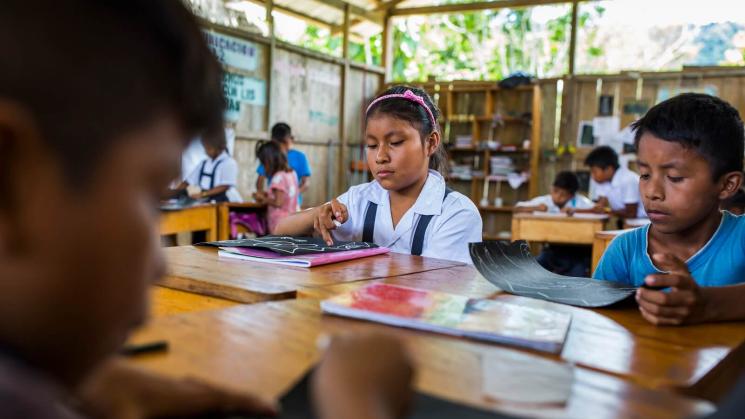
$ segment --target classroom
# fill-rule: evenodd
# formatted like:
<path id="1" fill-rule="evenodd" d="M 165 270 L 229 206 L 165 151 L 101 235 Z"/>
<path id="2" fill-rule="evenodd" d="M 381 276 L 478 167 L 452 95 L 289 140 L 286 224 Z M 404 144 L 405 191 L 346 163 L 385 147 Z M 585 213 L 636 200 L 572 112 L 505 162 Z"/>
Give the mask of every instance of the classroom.
<path id="1" fill-rule="evenodd" d="M 613 0 L 91 0 L 7 0 L 0 13 L 0 293 L 0 418 L 314 418 L 318 419 L 489 418 L 741 418 L 745 409 L 745 20 L 737 1 Z"/>

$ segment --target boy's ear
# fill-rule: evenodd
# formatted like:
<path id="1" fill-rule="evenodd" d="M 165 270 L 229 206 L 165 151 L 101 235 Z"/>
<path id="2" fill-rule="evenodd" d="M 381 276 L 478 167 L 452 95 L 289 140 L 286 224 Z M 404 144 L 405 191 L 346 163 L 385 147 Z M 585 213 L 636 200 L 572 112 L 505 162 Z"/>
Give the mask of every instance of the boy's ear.
<path id="1" fill-rule="evenodd" d="M 728 199 L 735 195 L 740 188 L 743 184 L 744 176 L 743 172 L 736 171 L 732 172 L 726 173 L 721 177 L 720 182 L 721 186 L 719 195 L 719 199 L 724 200 Z"/>
<path id="2" fill-rule="evenodd" d="M 46 156 L 41 146 L 41 137 L 35 121 L 25 107 L 15 102 L 0 97 L 0 254 L 8 250 L 9 246 L 20 243 L 25 238 L 18 220 L 23 210 L 24 196 L 34 191 L 28 191 L 28 184 L 33 182 L 36 176 L 34 170 Z"/>

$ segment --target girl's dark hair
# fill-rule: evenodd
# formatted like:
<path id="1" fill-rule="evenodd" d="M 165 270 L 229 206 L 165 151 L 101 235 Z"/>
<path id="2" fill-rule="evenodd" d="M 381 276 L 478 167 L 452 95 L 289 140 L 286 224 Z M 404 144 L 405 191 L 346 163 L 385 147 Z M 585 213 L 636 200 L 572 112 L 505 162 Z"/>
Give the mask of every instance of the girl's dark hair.
<path id="1" fill-rule="evenodd" d="M 281 150 L 278 143 L 275 141 L 258 141 L 256 148 L 256 156 L 264 166 L 265 173 L 267 178 L 270 179 L 277 173 L 283 171 L 289 171 L 289 167 L 286 155 Z"/>
<path id="2" fill-rule="evenodd" d="M 403 121 L 409 122 L 413 127 L 419 131 L 423 145 L 426 139 L 434 132 L 441 133 L 439 125 L 437 121 L 440 115 L 440 111 L 426 92 L 421 89 L 409 86 L 402 85 L 390 88 L 378 95 L 378 98 L 384 96 L 394 94 L 403 94 L 408 90 L 422 98 L 434 117 L 436 122 L 433 124 L 427 112 L 420 104 L 401 98 L 394 98 L 382 100 L 369 109 L 366 116 L 366 120 L 379 114 L 384 114 Z M 436 170 L 444 175 L 448 169 L 448 162 L 447 155 L 441 141 L 438 147 L 430 158 L 429 164 L 429 168 Z"/>

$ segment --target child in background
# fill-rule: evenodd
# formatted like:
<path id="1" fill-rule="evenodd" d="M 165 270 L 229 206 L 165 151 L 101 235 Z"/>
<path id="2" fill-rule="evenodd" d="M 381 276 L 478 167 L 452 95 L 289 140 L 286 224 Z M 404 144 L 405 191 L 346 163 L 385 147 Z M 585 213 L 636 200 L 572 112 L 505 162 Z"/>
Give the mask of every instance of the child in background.
<path id="1" fill-rule="evenodd" d="M 298 193 L 298 206 L 302 206 L 302 195 L 310 186 L 309 180 L 311 173 L 309 164 L 305 154 L 293 148 L 294 142 L 294 138 L 290 126 L 285 123 L 281 122 L 274 125 L 271 130 L 271 140 L 277 142 L 283 152 L 287 157 L 288 164 L 296 173 L 299 186 Z M 257 192 L 263 192 L 267 176 L 264 165 L 260 164 L 257 170 L 258 177 L 256 186 Z"/>
<path id="2" fill-rule="evenodd" d="M 611 147 L 601 146 L 594 149 L 585 159 L 585 165 L 590 166 L 592 199 L 597 202 L 592 212 L 603 213 L 607 212 L 621 218 L 646 218 L 639 194 L 639 175 L 624 167 L 620 167 L 618 154 Z M 580 212 L 591 212 L 589 211 L 576 211 Z"/>
<path id="3" fill-rule="evenodd" d="M 440 130 L 437 121 L 439 111 L 425 91 L 416 88 L 399 86 L 387 90 L 372 102 L 366 111 L 365 134 L 368 166 L 376 179 L 372 182 L 351 187 L 346 193 L 326 204 L 296 214 L 281 220 L 276 234 L 307 235 L 315 231 L 330 244 L 336 239 L 373 242 L 397 252 L 459 261 L 471 264 L 468 242 L 480 242 L 482 238 L 482 220 L 476 207 L 466 196 L 448 189 L 440 172 L 446 165 L 446 155 L 441 144 Z"/>
<path id="4" fill-rule="evenodd" d="M 709 95 L 689 93 L 680 95 L 654 106 L 635 125 L 641 196 L 651 224 L 623 234 L 614 239 L 600 261 L 593 277 L 637 287 L 645 285 L 653 288 L 639 288 L 636 295 L 642 315 L 656 325 L 668 325 L 745 319 L 745 218 L 720 209 L 721 205 L 737 193 L 743 182 L 743 162 L 744 136 L 743 124 L 736 109 L 720 99 Z"/>
<path id="5" fill-rule="evenodd" d="M 575 211 L 592 209 L 596 205 L 589 198 L 577 193 L 579 186 L 579 180 L 573 172 L 565 171 L 558 173 L 552 185 L 550 194 L 536 197 L 531 200 L 517 203 L 514 209 L 515 213 L 539 211 L 557 213 L 562 212 L 572 215 Z M 562 275 L 580 277 L 589 276 L 591 253 L 588 246 L 578 245 L 571 245 L 547 244 L 537 258 L 538 263 L 549 271 Z"/>
<path id="6" fill-rule="evenodd" d="M 268 206 L 267 213 L 269 232 L 273 235 L 280 220 L 298 211 L 299 207 L 297 202 L 298 188 L 297 178 L 294 171 L 289 167 L 286 156 L 276 141 L 258 142 L 256 154 L 270 180 L 269 192 L 255 192 L 254 197 L 257 202 Z"/>
<path id="7" fill-rule="evenodd" d="M 201 142 L 204 147 L 207 157 L 190 172 L 175 191 L 185 191 L 191 199 L 204 199 L 217 202 L 241 202 L 242 198 L 236 188 L 238 176 L 238 163 L 228 154 L 224 128 L 220 127 L 212 133 L 202 136 Z"/>
<path id="8" fill-rule="evenodd" d="M 740 189 L 737 193 L 730 198 L 722 202 L 722 210 L 730 212 L 735 215 L 741 215 L 745 214 L 745 189 Z"/>
<path id="9" fill-rule="evenodd" d="M 573 172 L 567 171 L 563 171 L 558 173 L 552 185 L 550 194 L 539 196 L 527 201 L 518 202 L 514 209 L 514 213 L 539 211 L 555 213 L 564 212 L 571 214 L 577 209 L 589 209 L 594 208 L 595 204 L 589 198 L 577 193 L 579 186 L 579 181 L 577 177 Z"/>

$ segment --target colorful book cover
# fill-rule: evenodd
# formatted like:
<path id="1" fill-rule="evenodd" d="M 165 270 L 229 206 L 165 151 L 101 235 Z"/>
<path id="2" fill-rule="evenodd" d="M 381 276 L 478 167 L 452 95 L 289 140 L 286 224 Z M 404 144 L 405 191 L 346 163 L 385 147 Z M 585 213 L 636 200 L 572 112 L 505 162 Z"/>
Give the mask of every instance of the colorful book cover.
<path id="1" fill-rule="evenodd" d="M 265 263 L 302 267 L 313 267 L 388 253 L 390 250 L 384 247 L 378 247 L 329 253 L 311 254 L 288 256 L 281 255 L 271 250 L 245 247 L 221 247 L 218 256 L 223 257 Z"/>
<path id="2" fill-rule="evenodd" d="M 560 352 L 572 318 L 569 314 L 518 305 L 497 300 L 475 299 L 446 293 L 416 289 L 394 285 L 377 283 L 322 301 L 321 308 L 324 313 L 383 323 L 389 325 L 423 330 L 530 348 L 553 353 Z"/>

